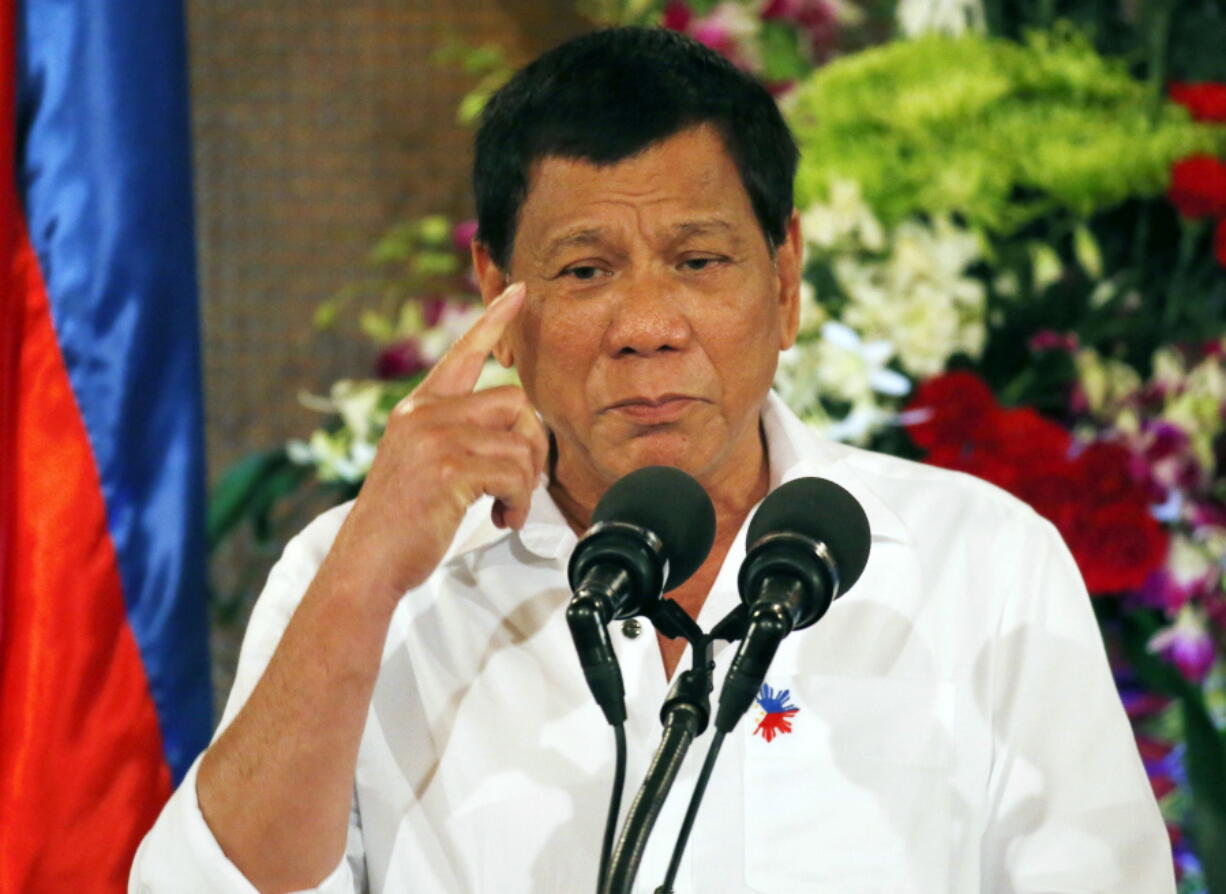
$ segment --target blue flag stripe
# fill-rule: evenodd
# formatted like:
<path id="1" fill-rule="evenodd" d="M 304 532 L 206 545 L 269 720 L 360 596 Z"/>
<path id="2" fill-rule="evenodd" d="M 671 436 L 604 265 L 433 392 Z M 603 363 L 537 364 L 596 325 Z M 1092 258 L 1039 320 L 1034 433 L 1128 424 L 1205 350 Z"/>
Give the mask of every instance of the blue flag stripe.
<path id="1" fill-rule="evenodd" d="M 117 552 L 129 621 L 140 649 L 160 719 L 167 759 L 177 782 L 208 739 L 211 727 L 203 541 L 203 457 L 198 315 L 196 292 L 185 35 L 182 7 L 177 2 L 138 4 L 92 1 L 25 0 L 19 20 L 18 120 L 19 184 L 33 241 L 47 286 L 57 335 L 100 473 L 110 532 Z"/>

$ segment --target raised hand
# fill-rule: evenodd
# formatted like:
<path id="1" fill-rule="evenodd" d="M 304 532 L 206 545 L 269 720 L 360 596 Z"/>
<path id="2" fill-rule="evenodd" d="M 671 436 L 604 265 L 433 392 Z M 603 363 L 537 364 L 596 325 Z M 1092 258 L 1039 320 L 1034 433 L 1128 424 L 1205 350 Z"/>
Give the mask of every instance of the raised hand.
<path id="1" fill-rule="evenodd" d="M 330 561 L 341 561 L 375 590 L 395 599 L 424 582 L 444 556 L 467 509 L 482 495 L 494 496 L 493 523 L 518 529 L 526 519 L 532 493 L 548 458 L 548 435 L 521 388 L 508 386 L 473 392 L 485 360 L 525 302 L 525 286 L 519 282 L 507 288 L 392 413 L 369 474 L 356 503 L 337 538 Z"/>

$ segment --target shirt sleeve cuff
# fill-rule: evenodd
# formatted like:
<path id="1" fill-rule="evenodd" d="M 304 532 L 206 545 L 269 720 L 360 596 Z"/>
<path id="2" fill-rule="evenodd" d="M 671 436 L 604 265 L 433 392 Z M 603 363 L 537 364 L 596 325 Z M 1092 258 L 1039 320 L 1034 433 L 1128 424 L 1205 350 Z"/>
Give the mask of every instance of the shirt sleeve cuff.
<path id="1" fill-rule="evenodd" d="M 257 890 L 225 855 L 201 813 L 196 794 L 197 758 L 138 849 L 130 875 L 128 894 L 260 894 Z M 338 865 L 318 886 L 294 894 L 355 894 L 352 872 L 343 856 Z"/>

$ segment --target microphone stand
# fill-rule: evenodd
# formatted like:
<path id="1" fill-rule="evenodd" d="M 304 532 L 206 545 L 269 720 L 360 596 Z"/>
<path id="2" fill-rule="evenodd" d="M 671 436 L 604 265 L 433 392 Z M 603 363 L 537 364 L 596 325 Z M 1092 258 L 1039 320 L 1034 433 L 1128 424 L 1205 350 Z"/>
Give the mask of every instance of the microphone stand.
<path id="1" fill-rule="evenodd" d="M 717 729 L 703 763 L 674 846 L 664 881 L 656 889 L 654 894 L 673 894 L 673 884 L 680 867 L 680 863 L 708 783 L 721 749 L 725 733 Z M 742 602 L 718 623 L 706 638 L 708 644 L 717 640 L 724 640 L 730 643 L 743 639 L 749 626 L 748 606 Z"/>
<path id="2" fill-rule="evenodd" d="M 629 894 L 651 832 L 692 741 L 704 731 L 710 719 L 710 694 L 713 689 L 712 642 L 673 599 L 658 601 L 648 616 L 657 630 L 669 637 L 685 636 L 691 645 L 692 667 L 678 675 L 661 710 L 663 733 L 647 774 L 627 815 L 607 873 L 601 884 L 601 894 Z"/>

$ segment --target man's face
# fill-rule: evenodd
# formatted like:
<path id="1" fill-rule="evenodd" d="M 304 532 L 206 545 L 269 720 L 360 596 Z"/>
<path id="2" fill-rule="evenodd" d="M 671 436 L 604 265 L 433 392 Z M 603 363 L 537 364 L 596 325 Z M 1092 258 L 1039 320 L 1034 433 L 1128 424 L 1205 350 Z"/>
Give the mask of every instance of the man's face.
<path id="1" fill-rule="evenodd" d="M 704 127 L 682 132 L 625 161 L 601 168 L 582 161 L 549 157 L 536 164 L 521 211 L 508 278 L 527 282 L 527 301 L 498 352 L 501 360 L 515 362 L 525 390 L 555 437 L 558 457 L 554 473 L 568 488 L 598 493 L 627 472 L 651 464 L 674 465 L 707 482 L 727 477 L 734 467 L 759 457 L 758 412 L 774 374 L 778 352 L 793 343 L 797 322 L 800 245 L 795 215 L 785 244 L 772 256 L 735 166 L 716 131 Z M 487 297 L 500 291 L 504 279 L 478 247 L 477 268 Z"/>

